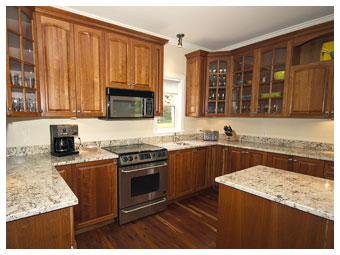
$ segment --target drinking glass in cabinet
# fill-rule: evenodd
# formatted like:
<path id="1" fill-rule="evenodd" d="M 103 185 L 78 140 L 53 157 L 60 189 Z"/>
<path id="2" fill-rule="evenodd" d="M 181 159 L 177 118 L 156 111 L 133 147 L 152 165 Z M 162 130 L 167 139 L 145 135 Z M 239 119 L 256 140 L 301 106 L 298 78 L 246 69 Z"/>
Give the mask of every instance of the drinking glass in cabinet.
<path id="1" fill-rule="evenodd" d="M 222 74 L 224 75 L 219 75 L 219 80 L 218 85 L 222 87 L 226 86 L 226 75 Z"/>
<path id="2" fill-rule="evenodd" d="M 217 76 L 215 75 L 209 75 L 209 87 L 215 87 L 217 84 Z"/>
<path id="3" fill-rule="evenodd" d="M 271 111 L 273 113 L 281 113 L 282 111 L 282 99 L 272 99 L 272 100 L 271 104 L 272 102 Z"/>
<path id="4" fill-rule="evenodd" d="M 211 102 L 209 102 L 208 105 L 208 113 L 216 113 L 216 104 Z"/>
<path id="5" fill-rule="evenodd" d="M 234 114 L 238 114 L 239 112 L 239 108 L 240 102 L 238 101 L 232 101 L 231 106 L 231 113 Z"/>
<path id="6" fill-rule="evenodd" d="M 215 61 L 213 61 L 209 63 L 209 73 L 216 73 L 217 71 L 217 63 L 219 62 Z"/>
<path id="7" fill-rule="evenodd" d="M 32 38 L 32 22 L 30 18 L 22 11 L 21 12 L 21 18 L 22 30 L 22 34 L 27 37 L 30 38 Z"/>
<path id="8" fill-rule="evenodd" d="M 250 102 L 242 102 L 242 106 L 241 111 L 243 113 L 249 113 L 250 111 Z"/>
<path id="9" fill-rule="evenodd" d="M 6 22 L 7 28 L 8 28 L 16 32 L 19 32 L 18 11 L 19 10 L 15 7 L 11 6 L 7 6 L 6 9 Z"/>
<path id="10" fill-rule="evenodd" d="M 270 81 L 271 73 L 271 67 L 262 67 L 260 70 L 260 82 L 268 82 Z"/>
<path id="11" fill-rule="evenodd" d="M 225 89 L 219 89 L 218 92 L 218 100 L 225 100 Z"/>
<path id="12" fill-rule="evenodd" d="M 240 99 L 240 88 L 233 88 L 232 91 L 232 98 L 233 100 L 237 100 Z"/>
<path id="13" fill-rule="evenodd" d="M 242 83 L 241 79 L 242 79 L 241 73 L 235 73 L 233 76 L 233 85 L 241 85 Z"/>
<path id="14" fill-rule="evenodd" d="M 217 108 L 217 112 L 222 114 L 225 113 L 225 103 L 223 102 L 219 102 Z"/>
<path id="15" fill-rule="evenodd" d="M 216 90 L 212 89 L 209 89 L 209 100 L 215 100 L 216 98 Z"/>
<path id="16" fill-rule="evenodd" d="M 25 77 L 25 86 L 27 87 L 34 88 L 35 86 L 34 69 L 34 67 L 29 65 L 26 65 L 25 63 L 24 67 Z"/>
<path id="17" fill-rule="evenodd" d="M 24 104 L 23 93 L 23 89 L 19 88 L 12 88 L 11 90 L 12 106 L 12 110 L 15 111 L 19 112 L 20 111 L 24 111 Z"/>
<path id="18" fill-rule="evenodd" d="M 219 72 L 222 73 L 226 73 L 227 71 L 227 62 L 222 60 L 220 60 L 219 63 Z"/>
<path id="19" fill-rule="evenodd" d="M 36 96 L 34 91 L 26 91 L 26 106 L 27 112 L 36 112 Z"/>

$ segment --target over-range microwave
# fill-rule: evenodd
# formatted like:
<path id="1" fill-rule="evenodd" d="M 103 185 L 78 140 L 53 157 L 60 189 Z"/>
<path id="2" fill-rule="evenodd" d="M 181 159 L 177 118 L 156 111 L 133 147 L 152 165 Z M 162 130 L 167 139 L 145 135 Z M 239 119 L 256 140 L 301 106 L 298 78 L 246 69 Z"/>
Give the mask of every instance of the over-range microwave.
<path id="1" fill-rule="evenodd" d="M 106 88 L 106 119 L 129 118 L 154 118 L 154 92 L 150 91 L 145 91 L 131 90 L 111 88 Z"/>

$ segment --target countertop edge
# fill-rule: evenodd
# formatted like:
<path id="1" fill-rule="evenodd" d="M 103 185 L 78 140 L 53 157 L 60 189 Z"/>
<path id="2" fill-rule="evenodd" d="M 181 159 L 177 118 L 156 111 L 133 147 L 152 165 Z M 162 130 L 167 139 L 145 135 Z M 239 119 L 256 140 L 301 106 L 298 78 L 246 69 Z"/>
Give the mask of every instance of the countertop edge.
<path id="1" fill-rule="evenodd" d="M 276 202 L 296 209 L 315 215 L 329 220 L 334 221 L 334 215 L 329 213 L 324 212 L 302 205 L 292 202 L 288 200 L 283 200 L 271 195 L 246 187 L 243 186 L 229 181 L 224 180 L 219 177 L 216 177 L 215 180 L 217 183 L 225 185 L 257 196 Z"/>

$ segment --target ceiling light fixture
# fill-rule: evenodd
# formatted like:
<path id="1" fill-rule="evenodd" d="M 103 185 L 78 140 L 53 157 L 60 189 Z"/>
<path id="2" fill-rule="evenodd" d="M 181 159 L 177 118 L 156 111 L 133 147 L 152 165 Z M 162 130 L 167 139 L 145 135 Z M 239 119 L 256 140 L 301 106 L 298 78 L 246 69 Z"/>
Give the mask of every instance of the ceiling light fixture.
<path id="1" fill-rule="evenodd" d="M 178 42 L 178 47 L 181 48 L 182 48 L 182 39 L 184 36 L 184 34 L 177 34 Z"/>

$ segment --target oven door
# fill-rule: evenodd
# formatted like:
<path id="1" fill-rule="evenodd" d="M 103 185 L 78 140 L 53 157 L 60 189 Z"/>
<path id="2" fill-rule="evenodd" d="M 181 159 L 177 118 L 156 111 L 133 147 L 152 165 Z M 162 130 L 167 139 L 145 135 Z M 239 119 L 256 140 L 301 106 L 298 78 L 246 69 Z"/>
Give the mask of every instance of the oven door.
<path id="1" fill-rule="evenodd" d="M 110 96 L 110 116 L 108 117 L 143 117 L 143 111 L 144 99 L 141 97 L 116 96 Z"/>
<path id="2" fill-rule="evenodd" d="M 141 165 L 124 167 L 119 168 L 119 207 L 120 209 L 124 208 L 148 201 L 162 197 L 166 197 L 168 178 L 168 166 L 167 161 L 160 161 Z"/>

